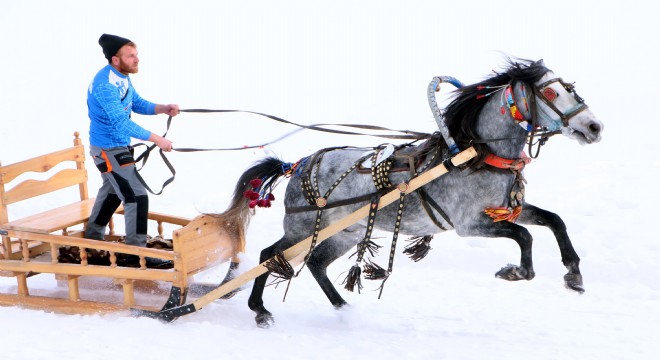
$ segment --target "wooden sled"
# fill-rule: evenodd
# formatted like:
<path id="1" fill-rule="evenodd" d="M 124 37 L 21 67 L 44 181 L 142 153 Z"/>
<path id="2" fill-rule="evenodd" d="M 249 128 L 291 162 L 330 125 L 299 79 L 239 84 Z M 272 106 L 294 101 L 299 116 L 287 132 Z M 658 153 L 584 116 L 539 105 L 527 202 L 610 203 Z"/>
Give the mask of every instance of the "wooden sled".
<path id="1" fill-rule="evenodd" d="M 160 311 L 185 304 L 188 291 L 194 284 L 191 280 L 194 275 L 212 267 L 231 260 L 230 273 L 238 263 L 238 253 L 243 252 L 245 247 L 244 231 L 242 227 L 227 228 L 221 217 L 204 215 L 191 219 L 153 212 L 149 212 L 149 219 L 156 222 L 159 235 L 164 236 L 164 227 L 177 227 L 172 232 L 173 250 L 137 247 L 114 241 L 118 239 L 111 221 L 105 241 L 83 239 L 84 227 L 89 219 L 94 200 L 88 197 L 87 174 L 85 167 L 86 152 L 77 131 L 74 135 L 74 146 L 13 164 L 0 166 L 0 234 L 2 241 L 0 248 L 0 276 L 15 277 L 17 290 L 0 294 L 0 306 L 16 306 L 69 314 L 105 313 L 130 309 L 140 309 L 146 311 Z M 7 206 L 20 201 L 47 194 L 74 186 L 78 186 L 79 200 L 73 203 L 10 221 Z M 111 279 L 124 290 L 118 301 L 91 299 L 82 297 L 79 280 L 89 277 Z M 162 307 L 142 304 L 135 299 L 136 284 L 145 282 L 164 283 L 171 286 L 170 292 Z M 53 273 L 55 278 L 65 283 L 68 289 L 63 296 L 47 296 L 31 294 L 30 282 L 33 276 Z M 81 263 L 64 263 L 58 260 L 60 247 L 78 247 Z M 117 266 L 117 254 L 132 254 L 140 257 L 140 268 Z M 87 255 L 89 250 L 103 251 L 109 255 L 109 265 L 103 266 L 90 264 Z M 174 268 L 166 270 L 146 268 L 146 257 L 173 261 Z M 57 166 L 69 166 L 44 180 L 34 180 L 34 173 L 47 173 Z M 24 180 L 9 189 L 5 187 L 13 181 L 33 175 L 30 179 Z M 123 211 L 120 206 L 115 215 L 120 215 Z"/>

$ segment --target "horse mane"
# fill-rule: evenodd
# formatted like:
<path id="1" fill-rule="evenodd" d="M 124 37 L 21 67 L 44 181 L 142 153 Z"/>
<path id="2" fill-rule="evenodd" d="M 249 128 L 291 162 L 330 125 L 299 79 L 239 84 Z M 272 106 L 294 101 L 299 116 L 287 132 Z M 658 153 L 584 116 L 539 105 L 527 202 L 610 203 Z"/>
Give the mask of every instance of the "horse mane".
<path id="1" fill-rule="evenodd" d="M 493 87 L 500 86 L 519 81 L 532 85 L 542 78 L 550 70 L 544 66 L 542 59 L 536 62 L 524 59 L 516 59 L 506 58 L 506 68 L 481 82 L 462 87 L 454 91 L 452 95 L 453 99 L 444 111 L 444 119 L 451 135 L 462 150 L 473 145 L 479 154 L 469 163 L 469 167 L 480 166 L 488 152 L 488 144 L 478 143 L 472 143 L 471 141 L 480 139 L 475 130 L 478 117 L 489 98 L 484 96 L 477 96 L 493 91 Z"/>

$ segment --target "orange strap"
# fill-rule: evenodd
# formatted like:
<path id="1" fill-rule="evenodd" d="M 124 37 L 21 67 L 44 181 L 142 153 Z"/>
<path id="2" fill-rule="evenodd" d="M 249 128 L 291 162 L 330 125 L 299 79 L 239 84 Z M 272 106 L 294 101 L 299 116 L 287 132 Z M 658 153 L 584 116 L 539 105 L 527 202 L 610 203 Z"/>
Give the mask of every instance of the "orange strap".
<path id="1" fill-rule="evenodd" d="M 101 154 L 102 158 L 104 159 L 107 166 L 107 170 L 106 173 L 109 172 L 111 172 L 113 169 L 112 165 L 108 157 L 107 153 L 103 150 L 102 149 Z"/>

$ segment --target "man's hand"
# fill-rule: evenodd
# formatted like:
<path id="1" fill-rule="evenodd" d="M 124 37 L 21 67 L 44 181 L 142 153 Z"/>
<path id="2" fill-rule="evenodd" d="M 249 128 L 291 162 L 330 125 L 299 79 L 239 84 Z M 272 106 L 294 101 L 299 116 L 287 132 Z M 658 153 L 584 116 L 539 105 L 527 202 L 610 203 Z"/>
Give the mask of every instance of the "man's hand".
<path id="1" fill-rule="evenodd" d="M 173 148 L 172 143 L 171 141 L 159 135 L 152 133 L 151 134 L 148 140 L 152 142 L 161 149 L 166 152 L 170 152 Z"/>
<path id="2" fill-rule="evenodd" d="M 158 114 L 166 114 L 170 116 L 175 116 L 179 114 L 180 113 L 179 106 L 175 104 L 166 104 L 168 105 L 161 104 L 157 104 L 155 108 L 155 113 Z"/>

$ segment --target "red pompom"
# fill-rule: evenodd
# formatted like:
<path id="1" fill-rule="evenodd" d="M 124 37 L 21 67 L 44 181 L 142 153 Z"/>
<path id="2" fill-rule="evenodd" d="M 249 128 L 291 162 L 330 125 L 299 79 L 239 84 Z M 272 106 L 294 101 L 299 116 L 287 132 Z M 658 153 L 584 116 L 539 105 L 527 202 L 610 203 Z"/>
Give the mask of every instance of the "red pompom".
<path id="1" fill-rule="evenodd" d="M 248 205 L 250 209 L 251 208 L 254 208 L 257 204 L 258 201 L 257 200 L 253 200 L 251 201 L 250 201 Z"/>
<path id="2" fill-rule="evenodd" d="M 271 206 L 271 201 L 267 199 L 265 200 L 264 201 L 263 207 L 268 208 L 272 207 Z"/>
<path id="3" fill-rule="evenodd" d="M 275 200 L 275 196 L 271 193 L 269 193 L 267 197 L 267 198 L 269 201 L 273 201 Z"/>
<path id="4" fill-rule="evenodd" d="M 265 201 L 267 200 L 261 199 L 260 199 L 256 201 L 256 205 L 260 207 L 264 207 Z"/>
<path id="5" fill-rule="evenodd" d="M 262 185 L 263 181 L 260 179 L 257 178 L 250 181 L 250 185 L 254 188 L 257 188 Z"/>
<path id="6" fill-rule="evenodd" d="M 252 190 L 246 190 L 243 195 L 250 200 L 256 200 L 259 198 L 259 194 L 256 192 Z"/>

